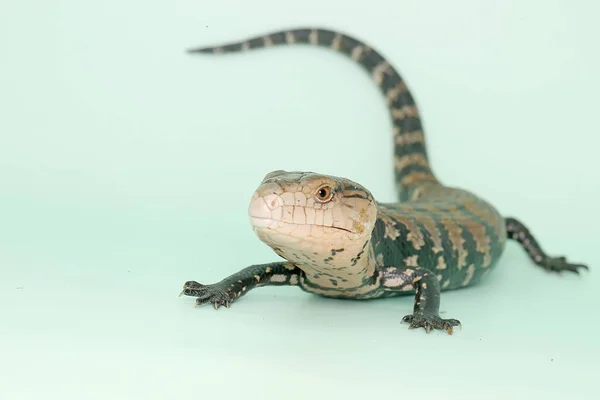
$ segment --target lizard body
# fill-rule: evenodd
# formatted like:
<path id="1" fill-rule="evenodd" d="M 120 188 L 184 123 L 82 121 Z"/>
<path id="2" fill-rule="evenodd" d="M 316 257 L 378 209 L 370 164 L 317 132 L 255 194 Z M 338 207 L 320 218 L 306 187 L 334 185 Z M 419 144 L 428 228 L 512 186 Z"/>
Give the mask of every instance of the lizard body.
<path id="1" fill-rule="evenodd" d="M 507 239 L 518 240 L 536 264 L 547 270 L 577 272 L 586 265 L 568 263 L 564 257 L 550 257 L 541 248 L 524 224 L 512 217 L 503 217 L 490 203 L 469 191 L 444 185 L 435 176 L 429 164 L 419 112 L 407 85 L 393 66 L 370 46 L 345 34 L 323 29 L 295 29 L 273 33 L 239 42 L 190 50 L 202 53 L 228 53 L 283 44 L 309 44 L 328 47 L 349 56 L 367 70 L 386 98 L 393 124 L 395 178 L 399 201 L 395 203 L 381 203 L 363 186 L 348 179 L 311 172 L 278 170 L 267 174 L 253 195 L 249 207 L 249 214 L 253 228 L 259 239 L 268 245 L 286 261 L 250 266 L 212 285 L 206 285 L 193 281 L 185 282 L 182 294 L 197 297 L 196 305 L 211 303 L 217 308 L 222 305 L 228 306 L 253 288 L 268 285 L 297 286 L 308 292 L 333 298 L 368 299 L 411 294 L 415 297 L 413 313 L 402 318 L 411 328 L 444 329 L 449 333 L 461 323 L 455 319 L 442 319 L 439 315 L 440 292 L 475 285 L 495 267 L 505 247 Z"/>

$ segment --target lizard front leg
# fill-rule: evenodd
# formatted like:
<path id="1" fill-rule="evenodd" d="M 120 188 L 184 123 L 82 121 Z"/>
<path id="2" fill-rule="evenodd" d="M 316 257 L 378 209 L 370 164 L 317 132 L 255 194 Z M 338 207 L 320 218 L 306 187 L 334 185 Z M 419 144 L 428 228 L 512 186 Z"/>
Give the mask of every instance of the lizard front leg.
<path id="1" fill-rule="evenodd" d="M 254 288 L 268 285 L 275 286 L 289 285 L 293 286 L 298 285 L 301 270 L 287 262 L 275 262 L 275 263 L 252 265 L 224 279 L 217 283 L 206 285 L 193 281 L 186 282 L 180 295 L 192 296 L 197 297 L 196 302 L 196 306 L 211 302 L 216 310 L 222 305 L 228 307 L 236 300 L 241 297 Z"/>
<path id="2" fill-rule="evenodd" d="M 410 314 L 403 317 L 402 321 L 410 323 L 409 327 L 410 329 L 422 327 L 428 332 L 432 329 L 442 329 L 452 334 L 454 326 L 461 326 L 460 321 L 455 319 L 443 319 L 439 316 L 440 296 L 440 288 L 438 280 L 432 272 L 425 268 L 418 267 L 408 268 L 387 267 L 380 270 L 381 278 L 381 283 L 385 290 L 396 291 L 415 291 L 414 306 L 413 314 Z"/>

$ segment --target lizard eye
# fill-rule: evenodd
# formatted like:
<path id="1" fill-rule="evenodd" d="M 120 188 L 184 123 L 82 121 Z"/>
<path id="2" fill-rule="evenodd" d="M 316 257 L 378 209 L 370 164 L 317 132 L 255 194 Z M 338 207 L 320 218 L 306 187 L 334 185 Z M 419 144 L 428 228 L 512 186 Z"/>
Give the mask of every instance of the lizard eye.
<path id="1" fill-rule="evenodd" d="M 331 200 L 333 196 L 333 191 L 330 186 L 321 186 L 317 191 L 315 195 L 316 199 L 320 202 L 327 202 Z"/>

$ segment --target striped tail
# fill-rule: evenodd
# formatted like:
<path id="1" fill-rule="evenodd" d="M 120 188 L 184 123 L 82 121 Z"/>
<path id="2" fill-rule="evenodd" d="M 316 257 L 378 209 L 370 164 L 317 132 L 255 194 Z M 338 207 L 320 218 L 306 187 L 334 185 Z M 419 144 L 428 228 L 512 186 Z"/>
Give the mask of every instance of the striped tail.
<path id="1" fill-rule="evenodd" d="M 309 44 L 331 48 L 350 57 L 368 71 L 386 98 L 393 122 L 395 177 L 400 202 L 412 199 L 416 189 L 428 184 L 439 184 L 431 169 L 427 154 L 424 135 L 420 117 L 416 104 L 407 86 L 399 74 L 390 63 L 383 58 L 379 53 L 361 41 L 336 31 L 321 29 L 295 29 L 275 32 L 242 41 L 215 46 L 190 49 L 189 53 L 230 53 L 285 44 Z"/>

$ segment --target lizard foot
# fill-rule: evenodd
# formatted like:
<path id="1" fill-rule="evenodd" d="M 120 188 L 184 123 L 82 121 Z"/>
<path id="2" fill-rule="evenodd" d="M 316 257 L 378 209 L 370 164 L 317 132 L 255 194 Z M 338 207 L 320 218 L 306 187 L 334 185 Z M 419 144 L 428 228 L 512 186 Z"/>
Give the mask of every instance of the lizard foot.
<path id="1" fill-rule="evenodd" d="M 453 326 L 461 326 L 460 321 L 455 319 L 442 319 L 441 317 L 434 315 L 427 315 L 420 313 L 415 313 L 403 317 L 402 322 L 410 323 L 409 329 L 415 329 L 413 328 L 423 327 L 428 334 L 431 329 L 441 329 L 446 330 L 449 334 L 453 334 Z"/>
<path id="2" fill-rule="evenodd" d="M 574 264 L 567 262 L 565 257 L 547 257 L 541 261 L 541 265 L 545 270 L 555 272 L 568 271 L 573 272 L 579 274 L 579 268 L 589 270 L 588 266 L 583 264 Z"/>
<path id="3" fill-rule="evenodd" d="M 188 281 L 183 285 L 183 290 L 179 295 L 193 296 L 197 297 L 195 307 L 208 303 L 212 303 L 215 309 L 217 309 L 221 306 L 229 307 L 233 301 L 233 297 L 227 290 L 223 290 L 218 284 L 204 285 L 194 281 Z"/>

